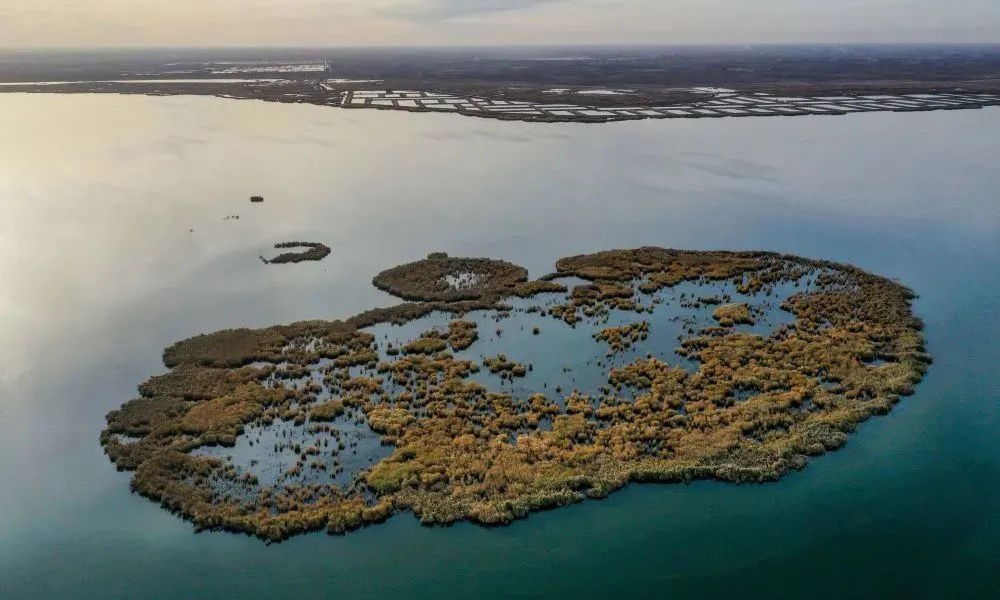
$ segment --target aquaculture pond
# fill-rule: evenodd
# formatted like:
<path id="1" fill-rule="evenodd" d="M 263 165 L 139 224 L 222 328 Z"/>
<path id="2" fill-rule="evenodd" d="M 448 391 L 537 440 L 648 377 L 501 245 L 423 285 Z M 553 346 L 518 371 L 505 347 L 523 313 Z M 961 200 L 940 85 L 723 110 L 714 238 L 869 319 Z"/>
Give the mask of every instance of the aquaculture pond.
<path id="1" fill-rule="evenodd" d="M 5 95 L 0 105 L 0 395 L 0 598 L 190 598 L 194 597 L 489 598 L 648 596 L 695 597 L 991 597 L 998 590 L 1000 376 L 995 368 L 1000 314 L 1000 219 L 997 203 L 1000 110 L 549 126 L 480 121 L 452 116 L 354 112 L 207 98 Z M 531 281 L 550 273 L 559 257 L 644 245 L 695 250 L 764 250 L 848 264 L 914 290 L 912 308 L 933 361 L 912 394 L 858 426 L 842 448 L 813 457 L 775 482 L 632 483 L 606 496 L 528 515 L 499 528 L 465 521 L 426 527 L 408 510 L 343 535 L 303 532 L 274 545 L 244 534 L 204 530 L 128 488 L 135 472 L 117 471 L 101 443 L 107 414 L 138 395 L 137 384 L 168 373 L 162 350 L 199 333 L 349 317 L 400 301 L 371 284 L 376 273 L 435 252 L 502 259 L 525 268 Z M 686 281 L 633 296 L 642 309 L 598 311 L 571 324 L 559 308 L 582 278 L 554 278 L 568 290 L 505 299 L 508 310 L 433 311 L 407 323 L 364 325 L 379 362 L 404 359 L 406 345 L 437 330 L 454 358 L 481 366 L 466 379 L 518 399 L 572 394 L 632 398 L 642 390 L 604 391 L 609 371 L 652 358 L 694 374 L 701 362 L 679 350 L 685 339 L 733 318 L 729 332 L 771 336 L 794 323 L 795 315 L 782 305 L 816 281 L 815 274 L 774 286 L 767 294 L 743 294 L 732 279 Z M 288 414 L 245 426 L 230 446 L 206 444 L 190 452 L 254 476 L 222 492 L 237 500 L 257 486 L 298 481 L 350 489 L 357 476 L 395 451 L 356 406 L 337 407 L 324 379 L 333 354 L 303 373 L 289 371 L 261 385 L 311 390 L 308 404 L 287 403 Z M 308 240 L 331 248 L 322 260 L 268 266 L 260 261 L 286 240 Z M 634 324 L 637 342 L 615 351 L 595 333 Z M 474 322 L 477 340 L 464 349 L 450 346 L 451 323 Z M 865 356 L 858 369 L 893 369 L 893 357 Z M 473 273 L 444 280 L 456 290 L 478 285 Z M 523 374 L 488 367 L 498 357 L 525 367 Z M 349 365 L 346 380 L 377 374 L 377 368 Z M 731 408 L 754 401 L 755 390 L 729 395 Z M 142 438 L 114 432 L 113 443 L 128 447 Z M 817 373 L 818 394 L 838 385 Z M 735 307 L 745 303 L 753 324 Z"/>

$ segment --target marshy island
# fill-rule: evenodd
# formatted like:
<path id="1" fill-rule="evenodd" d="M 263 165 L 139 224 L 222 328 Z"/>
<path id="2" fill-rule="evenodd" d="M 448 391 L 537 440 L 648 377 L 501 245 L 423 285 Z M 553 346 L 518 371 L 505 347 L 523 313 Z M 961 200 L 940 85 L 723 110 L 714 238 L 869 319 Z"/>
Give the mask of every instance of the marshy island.
<path id="1" fill-rule="evenodd" d="M 320 261 L 326 257 L 331 253 L 331 249 L 327 246 L 321 243 L 315 242 L 294 241 L 290 242 L 282 242 L 274 245 L 274 249 L 300 249 L 295 251 L 281 253 L 269 259 L 262 256 L 260 256 L 261 261 L 266 264 L 279 264 L 296 263 L 306 261 Z"/>
<path id="2" fill-rule="evenodd" d="M 921 380 L 932 359 L 925 353 L 922 323 L 911 311 L 912 291 L 901 284 L 845 264 L 766 252 L 688 251 L 647 247 L 566 257 L 557 261 L 554 273 L 532 281 L 523 267 L 495 259 L 456 258 L 440 253 L 377 274 L 375 286 L 408 302 L 334 321 L 307 321 L 258 329 L 225 330 L 180 341 L 163 351 L 166 372 L 139 384 L 139 396 L 109 414 L 99 441 L 117 468 L 133 472 L 131 488 L 194 523 L 197 529 L 237 530 L 270 541 L 321 528 L 337 535 L 409 511 L 427 525 L 465 520 L 498 526 L 537 511 L 604 496 L 632 482 L 684 482 L 703 479 L 764 483 L 806 466 L 810 458 L 841 447 L 860 421 L 886 413 Z"/>

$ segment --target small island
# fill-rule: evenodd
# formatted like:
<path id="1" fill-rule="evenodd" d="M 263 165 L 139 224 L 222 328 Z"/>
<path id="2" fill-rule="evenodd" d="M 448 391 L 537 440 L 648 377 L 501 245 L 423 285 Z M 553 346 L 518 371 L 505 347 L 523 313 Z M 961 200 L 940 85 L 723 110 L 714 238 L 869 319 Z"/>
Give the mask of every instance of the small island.
<path id="1" fill-rule="evenodd" d="M 167 371 L 139 385 L 139 395 L 108 415 L 100 444 L 119 469 L 133 472 L 131 488 L 195 524 L 196 528 L 244 532 L 270 542 L 315 529 L 340 534 L 409 511 L 427 525 L 465 520 L 499 526 L 537 511 L 604 496 L 633 482 L 686 482 L 703 478 L 738 483 L 770 482 L 843 445 L 858 423 L 886 413 L 922 379 L 932 359 L 925 353 L 921 321 L 911 313 L 912 291 L 897 282 L 845 264 L 766 252 L 690 251 L 645 247 L 560 258 L 553 274 L 535 281 L 518 265 L 494 259 L 452 258 L 440 252 L 375 276 L 377 287 L 412 301 L 332 321 L 306 321 L 257 329 L 226 330 L 182 340 L 163 351 Z M 527 350 L 561 336 L 576 336 L 558 356 Z M 565 364 L 571 354 L 586 358 Z"/>
<path id="2" fill-rule="evenodd" d="M 525 297 L 544 292 L 566 292 L 566 286 L 548 281 L 528 281 L 528 272 L 524 268 L 505 261 L 486 258 L 453 258 L 442 252 L 434 252 L 423 260 L 405 264 L 384 271 L 375 276 L 372 283 L 375 287 L 403 299 L 423 302 L 495 299 L 501 296 L 510 295 Z"/>
<path id="3" fill-rule="evenodd" d="M 270 259 L 260 256 L 261 261 L 267 264 L 276 264 L 297 263 L 305 261 L 318 261 L 323 259 L 331 253 L 331 249 L 327 246 L 321 243 L 295 241 L 275 244 L 274 249 L 305 248 L 305 250 L 297 252 L 288 252 L 282 253 Z"/>

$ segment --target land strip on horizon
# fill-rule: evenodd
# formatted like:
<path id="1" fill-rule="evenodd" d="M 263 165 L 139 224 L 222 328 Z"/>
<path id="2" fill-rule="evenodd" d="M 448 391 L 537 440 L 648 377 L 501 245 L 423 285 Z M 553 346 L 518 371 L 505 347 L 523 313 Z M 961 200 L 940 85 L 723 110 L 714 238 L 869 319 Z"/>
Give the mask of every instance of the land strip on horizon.
<path id="1" fill-rule="evenodd" d="M 1000 104 L 1000 46 L 896 46 L 596 49 L 384 50 L 259 50 L 0 53 L 0 92 L 109 93 L 160 95 L 203 95 L 353 108 L 451 113 L 496 119 L 553 122 L 599 122 L 653 118 L 705 118 L 735 116 L 841 115 L 857 112 L 890 111 L 900 112 L 978 108 Z"/>

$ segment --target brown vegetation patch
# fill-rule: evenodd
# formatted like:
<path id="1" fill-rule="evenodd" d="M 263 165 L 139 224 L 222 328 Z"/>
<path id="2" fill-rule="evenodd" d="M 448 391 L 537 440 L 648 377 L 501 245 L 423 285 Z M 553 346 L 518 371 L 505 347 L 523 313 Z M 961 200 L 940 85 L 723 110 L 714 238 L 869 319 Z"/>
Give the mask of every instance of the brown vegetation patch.
<path id="1" fill-rule="evenodd" d="M 438 335 L 428 335 L 428 333 L 437 333 L 435 332 L 424 333 L 424 337 L 419 338 L 403 346 L 403 351 L 408 354 L 435 354 L 444 350 L 448 347 L 448 343 Z"/>
<path id="2" fill-rule="evenodd" d="M 461 258 L 449 257 L 443 253 L 433 253 L 425 259 L 391 268 L 380 273 L 373 279 L 373 284 L 378 288 L 403 299 L 417 301 L 443 301 L 448 302 L 494 298 L 515 292 L 518 285 L 527 281 L 528 272 L 523 268 L 505 261 L 485 258 Z"/>
<path id="3" fill-rule="evenodd" d="M 719 322 L 720 326 L 725 327 L 730 327 L 736 324 L 752 324 L 753 320 L 751 316 L 749 306 L 745 303 L 731 303 L 718 306 L 713 312 L 713 318 Z"/>
<path id="4" fill-rule="evenodd" d="M 296 242 L 286 242 L 275 244 L 275 249 L 302 248 L 306 249 L 298 252 L 290 252 L 282 253 L 270 259 L 260 257 L 265 264 L 277 264 L 296 263 L 306 261 L 320 261 L 331 253 L 331 249 L 322 243 L 306 242 L 298 241 Z"/>
<path id="5" fill-rule="evenodd" d="M 645 321 L 634 323 L 620 327 L 612 327 L 606 328 L 594 334 L 595 339 L 606 342 L 610 347 L 609 355 L 618 352 L 626 350 L 635 344 L 646 339 L 649 333 L 649 323 Z"/>
<path id="6" fill-rule="evenodd" d="M 475 322 L 462 320 L 454 320 L 449 323 L 448 340 L 453 350 L 458 351 L 464 350 L 470 347 L 478 338 L 477 325 Z"/>
<path id="7" fill-rule="evenodd" d="M 494 357 L 488 357 L 484 359 L 484 365 L 493 373 L 499 373 L 502 378 L 523 377 L 527 374 L 528 367 L 522 364 L 509 360 L 505 354 L 500 354 Z"/>
<path id="8" fill-rule="evenodd" d="M 309 412 L 310 420 L 319 422 L 326 421 L 331 421 L 335 419 L 339 416 L 344 413 L 344 405 L 342 401 L 338 400 L 332 400 L 316 405 L 311 408 Z"/>
<path id="9" fill-rule="evenodd" d="M 567 289 L 565 285 L 553 281 L 537 280 L 517 284 L 511 292 L 512 295 L 524 298 L 531 297 L 541 293 L 565 293 Z"/>

